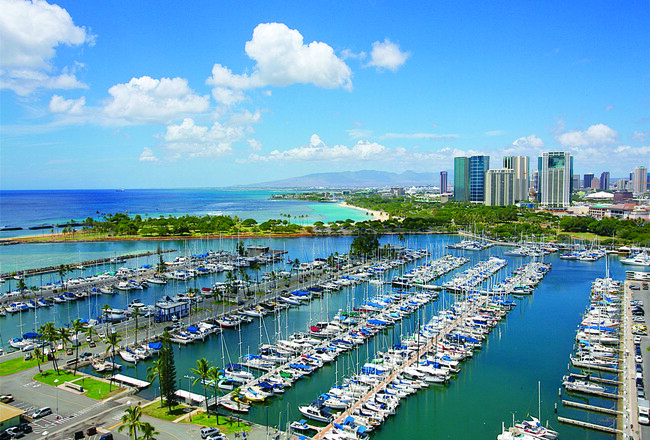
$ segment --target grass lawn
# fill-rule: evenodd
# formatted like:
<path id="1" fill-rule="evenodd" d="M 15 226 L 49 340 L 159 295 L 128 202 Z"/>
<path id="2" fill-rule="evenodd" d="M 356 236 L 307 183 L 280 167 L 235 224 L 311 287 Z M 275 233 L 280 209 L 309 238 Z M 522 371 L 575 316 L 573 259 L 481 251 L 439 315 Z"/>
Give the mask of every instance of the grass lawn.
<path id="1" fill-rule="evenodd" d="M 154 403 L 142 408 L 142 413 L 152 417 L 164 420 L 171 421 L 175 420 L 187 413 L 191 411 L 191 409 L 185 405 L 178 405 L 172 406 L 171 412 L 168 412 L 169 409 L 168 406 L 160 407 L 160 401 L 153 402 Z"/>
<path id="2" fill-rule="evenodd" d="M 36 374 L 33 378 L 34 380 L 53 386 L 60 385 L 65 382 L 69 382 L 74 380 L 80 378 L 80 376 L 76 376 L 71 372 L 66 371 L 68 370 L 59 369 L 59 373 L 58 375 L 54 369 L 45 370 L 41 373 Z M 58 384 L 53 382 L 58 379 Z"/>
<path id="3" fill-rule="evenodd" d="M 84 395 L 95 400 L 103 400 L 124 390 L 124 389 L 114 384 L 112 385 L 106 382 L 98 380 L 94 378 L 85 376 L 73 382 L 84 387 L 85 392 Z"/>
<path id="4" fill-rule="evenodd" d="M 26 362 L 22 356 L 17 358 L 16 358 L 0 363 L 0 376 L 4 376 L 9 375 L 37 366 L 36 358 L 32 358 L 32 359 Z M 43 365 L 43 362 L 40 363 Z M 48 361 L 44 361 L 47 363 Z"/>
<path id="5" fill-rule="evenodd" d="M 245 424 L 243 420 L 238 423 L 236 419 L 229 418 L 219 415 L 219 424 L 217 424 L 217 417 L 213 413 L 208 419 L 205 412 L 199 412 L 201 413 L 194 414 L 191 421 L 185 419 L 182 423 L 189 423 L 209 427 L 217 427 L 225 434 L 231 434 L 237 432 L 250 431 L 251 427 L 249 425 Z"/>

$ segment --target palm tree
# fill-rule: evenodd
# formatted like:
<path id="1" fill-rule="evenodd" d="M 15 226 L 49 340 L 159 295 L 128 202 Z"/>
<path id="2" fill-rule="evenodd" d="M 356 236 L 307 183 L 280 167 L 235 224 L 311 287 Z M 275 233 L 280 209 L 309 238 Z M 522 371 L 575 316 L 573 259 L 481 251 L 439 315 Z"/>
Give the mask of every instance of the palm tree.
<path id="1" fill-rule="evenodd" d="M 122 425 L 118 429 L 119 433 L 125 429 L 128 430 L 129 436 L 131 440 L 137 440 L 137 431 L 143 423 L 140 420 L 142 414 L 142 410 L 139 405 L 135 405 L 125 409 L 125 413 L 122 415 L 121 419 Z"/>
<path id="2" fill-rule="evenodd" d="M 18 280 L 17 287 L 17 288 L 21 293 L 27 290 L 27 286 L 23 277 L 22 277 Z"/>
<path id="3" fill-rule="evenodd" d="M 55 326 L 53 322 L 49 322 L 42 325 L 39 329 L 39 333 L 41 334 L 41 338 L 48 342 L 50 349 L 51 354 L 52 352 L 52 358 L 53 366 L 58 375 L 59 372 L 58 367 L 56 360 L 55 350 L 54 345 L 59 338 L 59 330 Z"/>
<path id="4" fill-rule="evenodd" d="M 299 271 L 298 269 L 300 265 L 300 262 L 298 258 L 297 258 L 291 263 L 292 267 L 292 272 L 294 268 L 296 271 L 297 278 L 298 284 L 300 281 L 299 275 Z"/>
<path id="5" fill-rule="evenodd" d="M 42 373 L 41 367 L 41 363 L 43 355 L 43 352 L 40 347 L 35 347 L 33 351 L 33 353 L 36 359 L 39 371 L 39 373 Z"/>
<path id="6" fill-rule="evenodd" d="M 68 348 L 67 347 L 66 343 L 72 343 L 71 338 L 72 334 L 71 330 L 67 327 L 61 327 L 59 330 L 59 338 L 63 347 L 64 351 Z"/>
<path id="7" fill-rule="evenodd" d="M 108 313 L 111 309 L 111 306 L 107 305 L 109 304 L 104 304 L 106 305 L 102 306 L 102 314 L 104 317 L 104 321 L 107 321 Z"/>
<path id="8" fill-rule="evenodd" d="M 64 277 L 70 270 L 68 266 L 64 264 L 61 264 L 58 269 L 58 273 L 61 279 L 61 282 L 64 287 L 65 287 Z"/>
<path id="9" fill-rule="evenodd" d="M 93 336 L 97 336 L 97 332 L 94 327 L 89 325 L 89 327 L 88 325 L 85 330 L 85 334 L 92 342 Z"/>
<path id="10" fill-rule="evenodd" d="M 208 369 L 207 375 L 208 381 L 212 382 L 213 392 L 216 401 L 217 391 L 217 387 L 219 382 L 222 378 L 222 373 L 217 367 L 213 366 Z M 217 426 L 219 423 L 219 415 L 217 409 L 216 413 L 217 421 Z"/>
<path id="11" fill-rule="evenodd" d="M 204 399 L 206 407 L 206 412 L 208 419 L 209 417 L 208 403 L 207 396 L 207 392 L 206 390 L 207 386 L 206 382 L 208 378 L 209 372 L 212 362 L 203 357 L 196 361 L 196 368 L 190 368 L 190 371 L 196 374 L 197 376 L 193 383 L 194 386 L 201 379 L 204 390 Z"/>
<path id="12" fill-rule="evenodd" d="M 256 285 L 259 285 L 259 271 L 261 270 L 261 266 L 259 262 L 256 260 L 255 260 L 251 262 L 249 266 L 251 270 L 253 270 L 256 275 Z"/>
<path id="13" fill-rule="evenodd" d="M 143 435 L 137 440 L 156 440 L 155 435 L 161 434 L 159 432 L 155 430 L 155 427 L 151 424 L 147 422 L 142 422 L 140 426 L 140 430 L 142 431 Z"/>
<path id="14" fill-rule="evenodd" d="M 79 348 L 81 344 L 79 340 L 79 332 L 84 331 L 84 326 L 80 318 L 76 318 L 72 323 L 72 329 L 75 335 L 76 345 L 75 366 L 73 375 L 76 375 L 77 368 L 78 364 L 79 354 Z"/>
<path id="15" fill-rule="evenodd" d="M 112 354 L 113 370 L 115 363 L 115 350 L 119 345 L 122 339 L 118 333 L 112 332 L 107 334 L 104 342 L 107 344 L 106 349 L 106 353 L 112 350 Z M 110 391 L 110 385 L 112 382 L 109 385 L 109 393 Z"/>
<path id="16" fill-rule="evenodd" d="M 134 345 L 137 345 L 138 341 L 137 337 L 138 335 L 138 319 L 141 315 L 140 311 L 140 307 L 135 306 L 132 315 L 135 320 L 135 336 Z"/>
<path id="17" fill-rule="evenodd" d="M 159 384 L 159 388 L 161 395 L 161 409 L 163 405 L 162 389 L 161 384 L 160 373 L 162 365 L 162 362 L 160 358 L 156 359 L 158 360 L 154 360 L 151 366 L 147 368 L 147 380 L 152 383 L 157 377 Z"/>

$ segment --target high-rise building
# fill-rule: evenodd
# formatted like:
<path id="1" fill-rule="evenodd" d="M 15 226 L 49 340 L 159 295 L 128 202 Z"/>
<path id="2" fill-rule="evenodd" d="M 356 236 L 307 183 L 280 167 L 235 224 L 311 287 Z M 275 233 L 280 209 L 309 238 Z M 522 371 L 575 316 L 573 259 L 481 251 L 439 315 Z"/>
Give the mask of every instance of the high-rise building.
<path id="1" fill-rule="evenodd" d="M 576 190 L 580 188 L 580 175 L 578 174 L 574 174 L 572 180 L 572 186 L 573 190 Z"/>
<path id="2" fill-rule="evenodd" d="M 489 167 L 489 156 L 473 156 L 469 158 L 469 201 L 474 202 L 484 202 L 485 184 L 485 175 Z"/>
<path id="3" fill-rule="evenodd" d="M 454 160 L 454 201 L 469 201 L 469 158 L 465 157 L 456 157 Z"/>
<path id="4" fill-rule="evenodd" d="M 558 207 L 566 207 L 570 206 L 571 202 L 573 167 L 573 159 L 570 152 L 545 152 L 538 160 L 541 202 L 541 206 Z"/>
<path id="5" fill-rule="evenodd" d="M 610 172 L 606 171 L 602 173 L 601 172 L 600 180 L 600 184 L 599 189 L 604 190 L 608 190 L 610 185 Z"/>
<path id="6" fill-rule="evenodd" d="M 514 201 L 524 201 L 529 199 L 529 156 L 505 156 L 503 159 L 503 167 L 506 169 L 510 169 L 514 171 Z"/>
<path id="7" fill-rule="evenodd" d="M 628 186 L 629 180 L 625 178 L 620 178 L 622 179 L 619 179 L 615 182 L 614 187 L 617 191 L 624 191 L 626 190 Z"/>
<path id="8" fill-rule="evenodd" d="M 585 175 L 584 173 L 583 188 L 587 189 L 591 188 L 592 179 L 594 178 L 594 174 L 592 173 L 586 173 Z"/>
<path id="9" fill-rule="evenodd" d="M 591 181 L 591 185 L 590 189 L 594 190 L 598 190 L 600 187 L 600 182 L 598 178 L 594 176 Z"/>
<path id="10" fill-rule="evenodd" d="M 447 192 L 447 171 L 441 171 L 440 174 L 440 193 L 442 194 L 446 194 Z"/>
<path id="11" fill-rule="evenodd" d="M 633 183 L 633 189 L 634 193 L 644 193 L 647 189 L 648 185 L 647 174 L 647 168 L 643 166 L 639 166 L 634 169 L 632 181 Z"/>
<path id="12" fill-rule="evenodd" d="M 532 174 L 531 182 L 531 186 L 534 198 L 534 199 L 539 201 L 539 170 L 534 170 Z"/>
<path id="13" fill-rule="evenodd" d="M 485 179 L 485 205 L 490 206 L 494 206 L 511 205 L 515 203 L 515 199 L 514 194 L 516 186 L 516 174 L 514 169 L 491 169 L 486 172 Z"/>

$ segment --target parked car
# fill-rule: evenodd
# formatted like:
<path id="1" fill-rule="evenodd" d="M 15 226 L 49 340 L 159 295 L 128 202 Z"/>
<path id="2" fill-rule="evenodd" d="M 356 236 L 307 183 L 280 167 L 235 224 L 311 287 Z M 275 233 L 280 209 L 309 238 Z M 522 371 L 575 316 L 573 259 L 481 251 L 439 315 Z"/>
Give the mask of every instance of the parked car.
<path id="1" fill-rule="evenodd" d="M 42 407 L 34 412 L 32 415 L 32 419 L 36 419 L 52 414 L 52 411 L 50 407 Z"/>
<path id="2" fill-rule="evenodd" d="M 0 397 L 0 402 L 5 403 L 9 403 L 13 401 L 14 401 L 13 395 L 11 394 L 6 394 L 1 396 Z"/>
<path id="3" fill-rule="evenodd" d="M 12 427 L 5 430 L 5 432 L 9 434 L 11 437 L 12 438 L 19 438 L 24 437 L 24 433 L 17 427 Z"/>
<path id="4" fill-rule="evenodd" d="M 99 438 L 99 440 L 114 440 L 113 435 L 113 434 L 109 432 L 109 433 L 102 434 Z"/>
<path id="5" fill-rule="evenodd" d="M 32 427 L 29 423 L 23 422 L 18 425 L 18 427 L 22 432 L 26 433 L 30 433 L 33 431 Z"/>
<path id="6" fill-rule="evenodd" d="M 207 437 L 211 437 L 216 435 L 220 433 L 220 432 L 219 428 L 213 427 L 205 427 L 200 430 L 201 437 L 202 439 L 206 439 Z"/>

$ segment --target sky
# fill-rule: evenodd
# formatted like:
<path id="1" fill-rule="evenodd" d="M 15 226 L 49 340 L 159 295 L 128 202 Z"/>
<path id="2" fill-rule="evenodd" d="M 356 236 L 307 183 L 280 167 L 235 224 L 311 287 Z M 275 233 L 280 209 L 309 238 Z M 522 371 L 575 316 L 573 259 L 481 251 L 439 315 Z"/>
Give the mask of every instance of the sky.
<path id="1" fill-rule="evenodd" d="M 635 166 L 650 166 L 650 2 L 646 1 L 400 1 L 140 1 L 48 1 L 0 0 L 0 187 L 4 189 L 144 188 L 215 187 L 258 183 L 319 172 L 363 170 L 453 172 L 453 157 L 483 154 L 491 156 L 491 168 L 500 168 L 503 155 L 529 155 L 532 168 L 543 151 L 571 151 L 576 174 L 610 172 L 613 178 L 628 176 Z"/>

